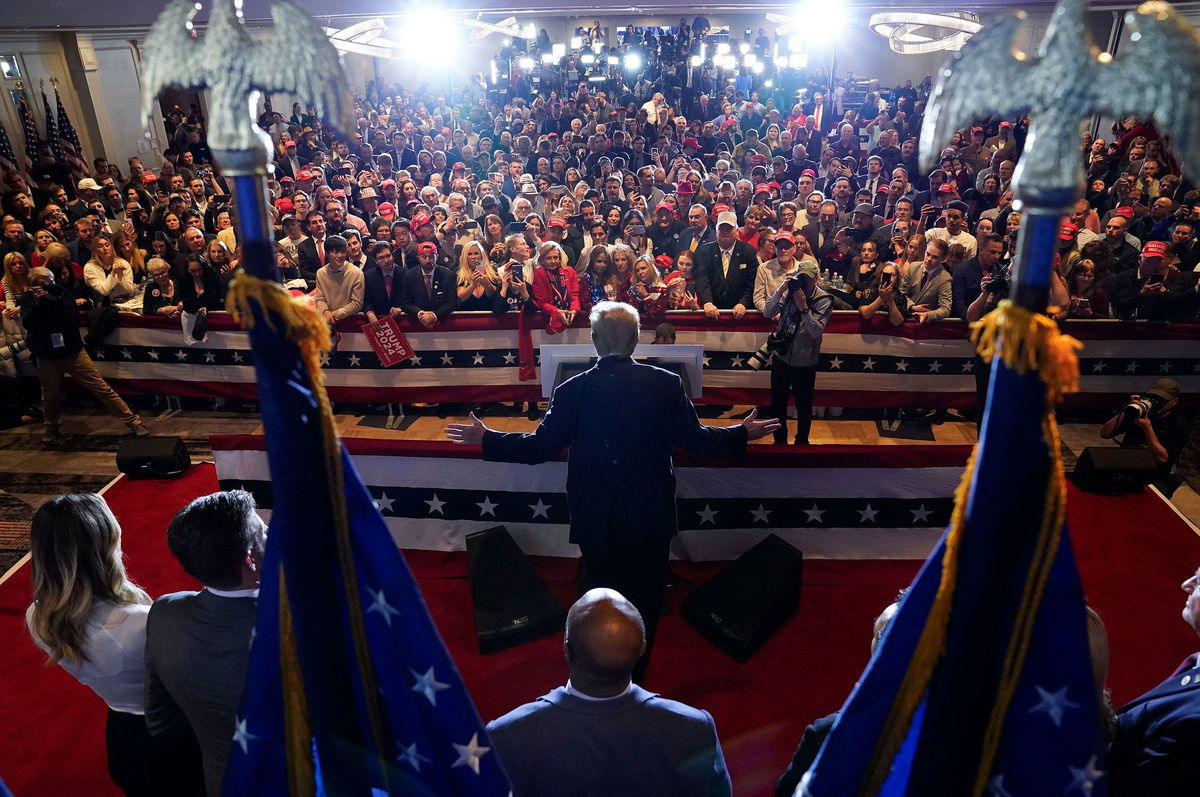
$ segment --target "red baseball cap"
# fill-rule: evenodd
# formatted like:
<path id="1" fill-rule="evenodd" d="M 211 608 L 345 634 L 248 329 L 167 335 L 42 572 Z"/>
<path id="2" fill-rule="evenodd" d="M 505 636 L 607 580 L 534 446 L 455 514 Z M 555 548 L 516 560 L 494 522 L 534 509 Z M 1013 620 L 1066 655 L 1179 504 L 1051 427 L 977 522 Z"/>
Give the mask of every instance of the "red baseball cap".
<path id="1" fill-rule="evenodd" d="M 380 184 L 380 188 L 389 187 L 389 186 L 393 187 L 397 186 L 396 180 L 391 179 L 384 179 Z"/>
<path id="2" fill-rule="evenodd" d="M 1012 126 L 1011 122 L 1010 122 L 1006 120 L 999 123 L 999 127 L 1003 128 L 1010 127 Z"/>
<path id="3" fill-rule="evenodd" d="M 294 203 L 289 198 L 281 198 L 276 201 L 275 204 L 276 209 L 281 213 L 290 213 L 294 211 Z"/>
<path id="4" fill-rule="evenodd" d="M 687 148 L 685 147 L 690 147 L 696 149 L 700 149 L 701 147 L 699 141 L 693 137 L 688 138 L 684 139 L 681 146 Z"/>
<path id="5" fill-rule="evenodd" d="M 660 202 L 655 208 L 655 212 L 666 211 L 672 214 L 676 213 L 675 212 L 675 207 L 669 203 L 665 202 Z"/>
<path id="6" fill-rule="evenodd" d="M 802 171 L 800 176 L 807 176 L 811 177 L 815 179 L 817 175 L 815 171 L 811 169 L 806 169 Z"/>
<path id="7" fill-rule="evenodd" d="M 1059 239 L 1062 240 L 1070 240 L 1074 238 L 1079 231 L 1079 226 L 1069 221 L 1064 223 L 1060 226 Z"/>
<path id="8" fill-rule="evenodd" d="M 1142 257 L 1165 257 L 1168 249 L 1167 243 L 1163 241 L 1149 241 L 1143 246 L 1142 253 Z"/>
<path id="9" fill-rule="evenodd" d="M 415 230 L 420 227 L 430 223 L 433 221 L 432 215 L 424 212 L 418 212 L 413 215 L 411 222 L 411 228 Z"/>
<path id="10" fill-rule="evenodd" d="M 661 271 L 668 271 L 674 267 L 674 262 L 671 257 L 665 254 L 660 254 L 654 258 L 654 263 Z"/>
<path id="11" fill-rule="evenodd" d="M 677 184 L 675 193 L 681 195 L 691 195 L 695 193 L 694 187 L 692 185 L 690 181 L 682 181 Z"/>
<path id="12" fill-rule="evenodd" d="M 466 170 L 466 165 L 462 162 L 457 162 L 452 165 L 452 170 Z"/>
<path id="13" fill-rule="evenodd" d="M 154 174 L 150 172 L 146 172 L 143 177 L 143 183 L 150 183 L 155 181 L 158 179 Z"/>
<path id="14" fill-rule="evenodd" d="M 938 193 L 957 193 L 957 188 L 955 184 L 947 182 L 940 185 L 938 189 Z"/>
<path id="15" fill-rule="evenodd" d="M 780 230 L 775 236 L 773 240 L 775 241 L 784 240 L 794 243 L 794 236 L 790 231 L 786 230 Z"/>
<path id="16" fill-rule="evenodd" d="M 330 194 L 335 198 L 341 199 L 345 198 L 345 190 L 338 188 L 340 189 L 334 189 Z"/>
<path id="17" fill-rule="evenodd" d="M 436 244 L 426 241 L 428 242 L 423 242 L 418 245 L 417 250 L 418 254 L 432 253 L 437 254 L 438 248 Z"/>
<path id="18" fill-rule="evenodd" d="M 311 171 L 307 170 L 302 170 L 296 175 L 296 179 L 302 181 L 306 180 L 310 181 L 314 179 L 314 176 Z"/>
<path id="19" fill-rule="evenodd" d="M 567 221 L 564 217 L 557 215 L 552 215 L 547 222 L 547 226 L 552 227 L 556 227 L 566 229 L 568 225 Z"/>
<path id="20" fill-rule="evenodd" d="M 711 212 L 713 216 L 718 215 L 723 212 L 728 212 L 731 206 L 721 203 L 714 205 Z"/>
<path id="21" fill-rule="evenodd" d="M 294 141 L 289 141 L 284 144 L 284 149 L 293 149 L 297 147 L 297 143 Z"/>
<path id="22" fill-rule="evenodd" d="M 1133 208 L 1130 206 L 1121 206 L 1114 211 L 1115 215 L 1128 219 L 1133 218 L 1134 214 Z"/>
<path id="23" fill-rule="evenodd" d="M 396 214 L 395 206 L 391 203 L 384 202 L 380 204 L 377 210 L 378 215 L 391 219 L 395 218 Z"/>

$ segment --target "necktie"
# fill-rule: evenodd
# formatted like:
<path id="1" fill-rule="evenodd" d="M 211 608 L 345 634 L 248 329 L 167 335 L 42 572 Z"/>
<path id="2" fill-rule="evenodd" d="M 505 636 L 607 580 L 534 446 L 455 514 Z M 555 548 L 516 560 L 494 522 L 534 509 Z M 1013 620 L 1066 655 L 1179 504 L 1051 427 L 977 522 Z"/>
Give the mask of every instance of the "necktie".
<path id="1" fill-rule="evenodd" d="M 721 250 L 723 276 L 727 278 L 730 267 L 731 251 Z"/>
<path id="2" fill-rule="evenodd" d="M 384 273 L 385 291 L 390 299 L 392 290 L 392 273 Z"/>
<path id="3" fill-rule="evenodd" d="M 433 276 L 432 272 L 425 272 L 424 274 L 425 284 L 428 296 L 431 301 L 433 298 Z"/>
<path id="4" fill-rule="evenodd" d="M 325 252 L 323 239 L 316 239 L 316 248 L 320 265 L 325 266 Z"/>

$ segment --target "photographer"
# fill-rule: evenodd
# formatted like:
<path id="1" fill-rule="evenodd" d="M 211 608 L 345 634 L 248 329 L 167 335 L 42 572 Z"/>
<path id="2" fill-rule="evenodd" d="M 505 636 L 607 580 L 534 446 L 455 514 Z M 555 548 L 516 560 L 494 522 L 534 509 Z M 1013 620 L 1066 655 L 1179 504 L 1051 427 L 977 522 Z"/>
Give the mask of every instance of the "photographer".
<path id="1" fill-rule="evenodd" d="M 833 298 L 817 285 L 818 271 L 816 263 L 807 260 L 798 262 L 794 271 L 769 298 L 763 312 L 766 317 L 779 319 L 776 329 L 769 337 L 767 346 L 771 357 L 771 373 L 772 417 L 786 419 L 788 394 L 791 390 L 797 414 L 797 428 L 794 445 L 808 445 L 815 380 L 822 336 L 833 307 Z M 774 431 L 774 443 L 787 444 L 786 424 Z"/>
<path id="2" fill-rule="evenodd" d="M 1123 447 L 1146 447 L 1158 466 L 1158 475 L 1153 483 L 1168 499 L 1183 479 L 1174 472 L 1175 464 L 1189 438 L 1189 424 L 1173 411 L 1179 402 L 1180 386 L 1174 379 L 1164 378 L 1158 380 L 1150 391 L 1130 396 L 1130 403 L 1105 423 L 1100 430 L 1100 437 L 1107 439 L 1122 435 L 1119 444 Z"/>

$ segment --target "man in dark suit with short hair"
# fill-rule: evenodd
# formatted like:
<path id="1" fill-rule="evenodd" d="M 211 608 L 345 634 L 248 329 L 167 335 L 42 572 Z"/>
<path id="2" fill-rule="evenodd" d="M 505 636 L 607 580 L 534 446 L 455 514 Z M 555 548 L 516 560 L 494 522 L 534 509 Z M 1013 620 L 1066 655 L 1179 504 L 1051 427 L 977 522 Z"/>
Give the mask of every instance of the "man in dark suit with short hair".
<path id="1" fill-rule="evenodd" d="M 148 615 L 146 633 L 146 721 L 151 734 L 164 733 L 186 721 L 196 735 L 202 754 L 206 792 L 212 797 L 219 796 L 235 729 L 235 715 L 242 696 L 256 614 L 257 595 L 267 528 L 255 510 L 254 498 L 246 491 L 236 490 L 196 498 L 176 515 L 167 531 L 168 547 L 186 572 L 206 586 L 199 592 L 178 592 L 156 599 Z"/>
<path id="2" fill-rule="evenodd" d="M 737 239 L 737 216 L 731 210 L 718 214 L 716 240 L 697 248 L 694 263 L 697 297 L 705 314 L 711 318 L 718 318 L 720 309 L 732 310 L 733 319 L 741 318 L 752 304 L 753 285 L 758 266 L 755 248 Z"/>
<path id="3" fill-rule="evenodd" d="M 563 646 L 569 669 L 567 684 L 489 723 L 486 729 L 517 796 L 528 797 L 559 795 L 620 795 L 627 797 L 670 795 L 730 795 L 731 784 L 712 716 L 706 711 L 663 698 L 632 683 L 631 674 L 645 646 L 644 622 L 637 609 L 620 593 L 610 589 L 593 589 L 578 600 L 568 613 Z"/>
<path id="4" fill-rule="evenodd" d="M 374 259 L 376 267 L 364 272 L 364 309 L 370 322 L 374 325 L 381 316 L 398 315 L 402 312 L 402 289 L 403 271 L 397 267 L 390 244 L 384 241 L 378 241 L 370 247 L 370 254 Z"/>
<path id="5" fill-rule="evenodd" d="M 454 274 L 447 268 L 436 264 L 439 249 L 435 243 L 426 241 L 417 245 L 418 267 L 409 269 L 402 277 L 400 307 L 408 315 L 427 329 L 431 329 L 453 311 L 458 305 Z"/>
<path id="6" fill-rule="evenodd" d="M 601 302 L 591 312 L 591 336 L 600 360 L 595 366 L 556 387 L 547 412 L 537 429 L 528 434 L 491 431 L 472 414 L 470 424 L 450 424 L 445 431 L 454 442 L 481 446 L 484 460 L 536 464 L 546 461 L 568 447 L 567 497 L 571 520 L 570 541 L 580 546 L 583 563 L 582 587 L 611 587 L 629 598 L 647 621 L 647 659 L 662 606 L 671 537 L 676 534 L 675 479 L 672 454 L 676 447 L 708 457 L 741 454 L 747 441 L 773 433 L 779 424 L 773 420 L 757 420 L 754 411 L 738 425 L 723 428 L 702 425 L 678 375 L 631 359 L 638 340 L 638 314 L 629 304 Z"/>

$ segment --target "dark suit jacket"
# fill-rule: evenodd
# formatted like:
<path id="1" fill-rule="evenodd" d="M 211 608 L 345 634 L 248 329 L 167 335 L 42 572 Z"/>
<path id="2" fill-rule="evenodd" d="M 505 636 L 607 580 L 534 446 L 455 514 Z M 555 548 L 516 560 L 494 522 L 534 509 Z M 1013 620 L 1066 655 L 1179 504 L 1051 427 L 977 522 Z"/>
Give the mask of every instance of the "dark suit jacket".
<path id="1" fill-rule="evenodd" d="M 1117 730 L 1108 755 L 1109 793 L 1114 797 L 1130 797 L 1136 795 L 1163 795 L 1183 793 L 1200 777 L 1200 691 L 1200 666 L 1178 672 L 1154 689 L 1121 708 L 1117 713 Z"/>
<path id="2" fill-rule="evenodd" d="M 321 265 L 314 240 L 310 236 L 297 245 L 297 259 L 301 277 L 311 284 L 315 284 L 316 274 Z"/>
<path id="3" fill-rule="evenodd" d="M 754 247 L 740 241 L 735 242 L 727 276 L 723 274 L 720 247 L 716 240 L 697 248 L 694 257 L 694 271 L 696 278 L 697 297 L 701 306 L 710 302 L 720 309 L 732 309 L 737 303 L 749 308 L 753 305 L 752 295 L 755 276 L 759 265 Z"/>
<path id="4" fill-rule="evenodd" d="M 392 287 L 390 295 L 386 290 L 384 276 L 382 270 L 377 267 L 364 271 L 364 312 L 372 311 L 381 316 L 389 312 L 391 307 L 402 307 L 402 285 L 405 272 L 397 265 L 392 274 Z M 421 286 L 422 292 L 424 287 L 422 282 Z"/>
<path id="5" fill-rule="evenodd" d="M 156 734 L 177 728 L 183 717 L 194 731 L 202 752 L 206 789 L 209 797 L 219 796 L 235 728 L 234 717 L 241 699 L 249 658 L 251 635 L 255 622 L 256 602 L 255 598 L 226 598 L 203 590 L 165 595 L 154 602 L 148 614 L 146 652 L 146 722 L 151 733 Z"/>
<path id="6" fill-rule="evenodd" d="M 731 794 L 731 785 L 713 720 L 708 712 L 662 698 L 635 685 L 629 694 L 606 701 L 587 701 L 574 696 L 561 687 L 489 723 L 487 729 L 500 761 L 509 775 L 515 797 L 608 797 L 615 794 L 624 797 L 700 797 Z"/>
<path id="7" fill-rule="evenodd" d="M 433 293 L 432 298 L 426 290 L 422 268 L 418 266 L 404 272 L 401 282 L 400 308 L 414 319 L 420 311 L 433 311 L 437 316 L 439 321 L 443 319 L 457 307 L 457 296 L 454 273 L 445 267 L 435 266 L 433 273 Z"/>
<path id="8" fill-rule="evenodd" d="M 840 711 L 821 718 L 807 727 L 787 769 L 777 782 L 775 788 L 775 797 L 791 797 L 800 781 L 814 762 L 822 746 L 840 715 Z"/>
<path id="9" fill-rule="evenodd" d="M 743 451 L 747 440 L 744 427 L 706 427 L 701 424 L 679 376 L 652 366 L 638 364 L 628 357 L 612 356 L 601 359 L 595 367 L 564 382 L 555 390 L 548 411 L 537 429 L 529 434 L 486 432 L 483 442 L 483 459 L 531 464 L 544 462 L 569 446 L 567 490 L 571 521 L 570 542 L 580 543 L 643 544 L 672 537 L 676 532 L 675 487 L 672 453 L 675 446 L 702 455 L 729 455 Z"/>

